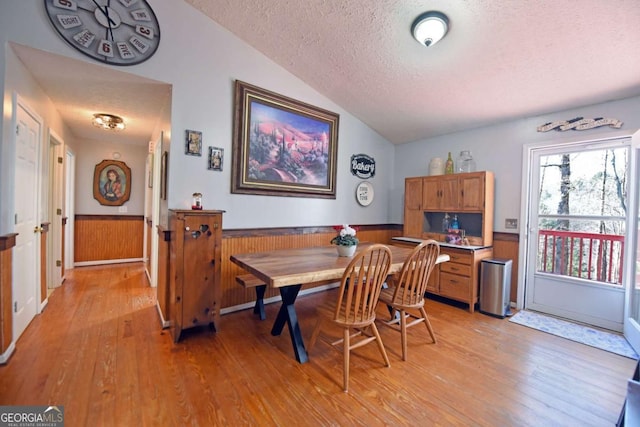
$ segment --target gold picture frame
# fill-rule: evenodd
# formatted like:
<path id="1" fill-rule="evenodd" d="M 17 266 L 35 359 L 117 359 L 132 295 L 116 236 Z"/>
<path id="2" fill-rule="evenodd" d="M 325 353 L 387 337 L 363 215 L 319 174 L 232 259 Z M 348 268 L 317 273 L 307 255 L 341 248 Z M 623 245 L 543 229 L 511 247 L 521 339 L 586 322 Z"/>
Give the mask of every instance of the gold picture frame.
<path id="1" fill-rule="evenodd" d="M 334 113 L 237 80 L 235 84 L 235 103 L 234 134 L 232 152 L 232 193 L 279 196 L 326 198 L 336 199 L 336 173 L 338 142 L 339 115 Z"/>
<path id="2" fill-rule="evenodd" d="M 120 206 L 129 200 L 131 189 L 131 170 L 124 162 L 113 160 L 104 160 L 97 164 L 94 169 L 93 190 L 93 196 L 101 205 L 114 206 Z"/>

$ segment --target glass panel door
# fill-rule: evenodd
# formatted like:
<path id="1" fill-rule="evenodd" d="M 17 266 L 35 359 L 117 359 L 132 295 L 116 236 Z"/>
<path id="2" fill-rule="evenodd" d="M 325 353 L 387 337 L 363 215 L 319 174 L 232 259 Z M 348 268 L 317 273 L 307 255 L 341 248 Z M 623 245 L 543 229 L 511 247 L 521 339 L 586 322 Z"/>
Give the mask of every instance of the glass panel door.
<path id="1" fill-rule="evenodd" d="M 625 249 L 626 219 L 626 190 L 629 149 L 629 138 L 623 139 L 545 147 L 535 151 L 531 168 L 533 172 L 529 225 L 533 225 L 529 239 L 526 302 L 527 308 L 592 325 L 622 332 L 624 316 L 623 256 Z"/>
<path id="2" fill-rule="evenodd" d="M 640 235 L 640 130 L 632 137 L 632 144 L 631 169 L 633 173 L 629 175 L 632 177 L 631 184 L 628 223 L 629 230 L 628 249 L 625 259 L 624 283 L 627 285 L 627 303 L 625 309 L 624 334 L 627 339 L 636 352 L 640 354 L 640 245 L 638 242 Z"/>

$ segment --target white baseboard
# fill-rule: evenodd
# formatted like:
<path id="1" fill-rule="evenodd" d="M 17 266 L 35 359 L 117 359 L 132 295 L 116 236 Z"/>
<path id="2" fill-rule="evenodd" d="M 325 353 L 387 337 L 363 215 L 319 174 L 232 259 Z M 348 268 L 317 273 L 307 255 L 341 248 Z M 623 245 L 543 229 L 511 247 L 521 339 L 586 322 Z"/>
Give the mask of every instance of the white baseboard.
<path id="1" fill-rule="evenodd" d="M 48 304 L 48 297 L 40 304 L 39 313 L 42 313 Z"/>
<path id="2" fill-rule="evenodd" d="M 156 307 L 160 318 L 160 322 L 163 329 L 165 329 L 169 327 L 170 325 L 169 321 L 165 320 L 163 316 L 162 312 L 160 308 L 159 303 L 156 303 Z"/>
<path id="3" fill-rule="evenodd" d="M 113 264 L 126 263 L 139 262 L 143 261 L 143 258 L 132 258 L 128 259 L 123 259 L 103 260 L 76 262 L 74 263 L 74 267 L 88 266 L 97 265 L 104 265 Z"/>
<path id="4" fill-rule="evenodd" d="M 16 343 L 12 342 L 4 353 L 0 355 L 0 364 L 6 364 L 15 349 L 15 344 Z"/>
<path id="5" fill-rule="evenodd" d="M 339 282 L 338 282 L 316 287 L 300 291 L 297 297 L 301 296 L 315 293 L 320 292 L 339 287 Z M 251 302 L 245 303 L 242 304 L 224 308 L 220 310 L 221 315 L 228 314 L 234 312 L 243 310 L 254 307 L 255 301 Z M 264 300 L 264 305 L 268 304 L 281 301 L 281 296 L 274 296 Z"/>

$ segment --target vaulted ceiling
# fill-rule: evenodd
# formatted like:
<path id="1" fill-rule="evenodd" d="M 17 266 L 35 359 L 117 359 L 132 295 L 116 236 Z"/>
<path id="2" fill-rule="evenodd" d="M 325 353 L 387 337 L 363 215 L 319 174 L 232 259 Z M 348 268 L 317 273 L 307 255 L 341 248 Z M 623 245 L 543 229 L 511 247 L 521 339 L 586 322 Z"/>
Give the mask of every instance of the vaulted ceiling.
<path id="1" fill-rule="evenodd" d="M 638 0 L 425 0 L 184 0 L 361 120 L 394 144 L 398 144 L 516 119 L 617 99 L 640 95 L 640 4 Z M 125 112 L 131 120 L 127 131 L 119 135 L 119 141 L 145 144 L 171 89 L 169 85 L 115 71 L 84 61 L 76 61 L 17 45 L 15 51 L 52 99 L 63 119 L 80 138 L 109 139 L 112 135 L 92 127 L 86 120 L 87 111 Z M 420 13 L 436 9 L 449 17 L 450 27 L 446 38 L 427 49 L 413 39 L 410 32 L 411 23 Z M 118 90 L 104 84 L 105 80 L 118 82 Z"/>
<path id="2" fill-rule="evenodd" d="M 189 3 L 373 128 L 392 143 L 403 143 L 461 130 L 632 96 L 640 95 L 640 3 L 636 0 L 425 0 L 421 1 L 377 0 L 184 0 Z M 409 28 L 420 13 L 436 9 L 449 17 L 450 27 L 446 38 L 427 49 L 413 39 Z"/>

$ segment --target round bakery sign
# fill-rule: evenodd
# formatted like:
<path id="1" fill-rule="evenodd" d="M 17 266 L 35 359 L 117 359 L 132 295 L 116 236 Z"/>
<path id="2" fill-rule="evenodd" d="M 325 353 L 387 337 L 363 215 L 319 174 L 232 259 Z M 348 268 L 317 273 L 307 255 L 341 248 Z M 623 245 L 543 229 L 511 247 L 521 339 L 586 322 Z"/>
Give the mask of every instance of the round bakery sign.
<path id="1" fill-rule="evenodd" d="M 372 178 L 375 174 L 375 160 L 371 157 L 365 154 L 357 154 L 351 156 L 351 173 L 356 176 L 362 179 Z"/>

